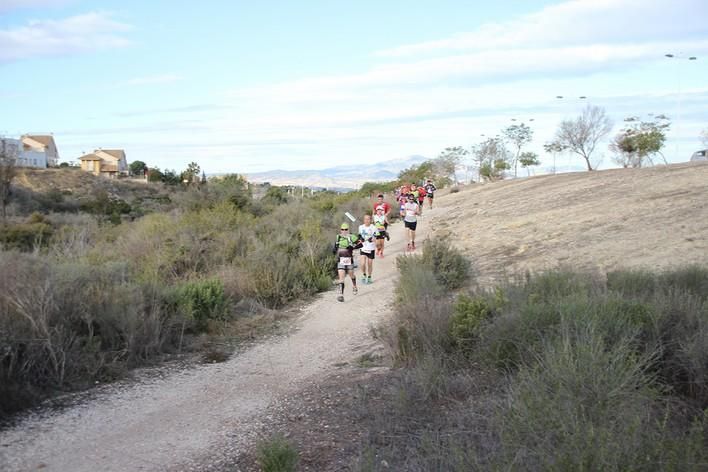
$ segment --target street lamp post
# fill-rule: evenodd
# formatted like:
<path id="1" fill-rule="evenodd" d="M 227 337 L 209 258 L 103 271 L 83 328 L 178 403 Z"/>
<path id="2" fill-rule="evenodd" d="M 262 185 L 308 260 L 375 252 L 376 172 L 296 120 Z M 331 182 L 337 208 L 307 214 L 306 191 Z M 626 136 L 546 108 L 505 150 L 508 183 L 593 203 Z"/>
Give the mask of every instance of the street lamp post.
<path id="1" fill-rule="evenodd" d="M 678 96 L 677 99 L 676 126 L 676 143 L 675 148 L 676 158 L 680 157 L 679 149 L 681 136 L 681 126 L 682 104 L 682 89 L 680 69 L 677 62 L 676 68 Z M 697 56 L 687 56 L 680 52 L 676 54 L 672 53 L 668 53 L 664 55 L 667 59 L 674 60 L 686 59 L 689 61 L 697 61 Z"/>

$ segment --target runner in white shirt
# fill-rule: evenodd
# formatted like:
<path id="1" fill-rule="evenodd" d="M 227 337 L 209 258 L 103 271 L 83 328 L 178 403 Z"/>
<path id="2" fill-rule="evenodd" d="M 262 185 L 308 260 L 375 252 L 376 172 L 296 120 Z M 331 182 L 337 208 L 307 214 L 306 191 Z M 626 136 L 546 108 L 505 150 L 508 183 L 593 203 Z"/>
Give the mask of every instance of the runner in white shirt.
<path id="1" fill-rule="evenodd" d="M 408 245 L 407 247 L 409 251 L 415 251 L 415 233 L 417 225 L 417 217 L 420 213 L 420 208 L 417 202 L 415 195 L 409 193 L 408 197 L 408 201 L 403 207 L 401 214 L 404 220 L 404 225 L 407 230 L 408 241 Z"/>
<path id="2" fill-rule="evenodd" d="M 377 230 L 375 237 L 376 249 L 376 256 L 384 259 L 384 239 L 388 240 L 390 239 L 387 231 L 388 222 L 383 206 L 377 206 L 376 212 L 373 216 L 373 223 Z"/>
<path id="3" fill-rule="evenodd" d="M 362 278 L 362 283 L 367 284 L 373 283 L 372 279 L 373 263 L 375 256 L 376 247 L 375 238 L 377 231 L 376 227 L 372 224 L 370 215 L 366 214 L 364 217 L 364 223 L 359 226 L 359 236 L 363 244 L 360 250 L 361 258 L 361 264 L 363 273 Z"/>

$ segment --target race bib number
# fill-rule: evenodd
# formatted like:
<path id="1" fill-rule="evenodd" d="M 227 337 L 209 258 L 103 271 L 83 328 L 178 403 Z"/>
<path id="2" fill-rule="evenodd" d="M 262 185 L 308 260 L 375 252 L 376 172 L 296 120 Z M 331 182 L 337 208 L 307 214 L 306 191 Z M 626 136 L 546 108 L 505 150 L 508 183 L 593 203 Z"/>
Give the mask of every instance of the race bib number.
<path id="1" fill-rule="evenodd" d="M 342 265 L 351 265 L 352 263 L 352 258 L 350 257 L 340 257 L 339 262 Z"/>

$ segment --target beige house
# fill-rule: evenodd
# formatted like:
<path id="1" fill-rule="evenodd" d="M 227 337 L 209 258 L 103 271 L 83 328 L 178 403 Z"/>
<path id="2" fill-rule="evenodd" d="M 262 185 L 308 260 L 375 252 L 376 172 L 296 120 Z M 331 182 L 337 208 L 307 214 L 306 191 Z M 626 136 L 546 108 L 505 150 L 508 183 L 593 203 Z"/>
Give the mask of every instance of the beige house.
<path id="1" fill-rule="evenodd" d="M 128 175 L 128 167 L 125 152 L 121 149 L 108 150 L 104 149 L 97 149 L 92 153 L 84 155 L 80 159 L 82 170 L 98 175 L 114 178 L 120 175 Z"/>
<path id="2" fill-rule="evenodd" d="M 23 165 L 38 167 L 56 167 L 58 164 L 59 156 L 56 144 L 52 135 L 26 134 L 20 137 L 23 148 L 22 150 L 26 157 L 24 159 L 29 162 Z"/>

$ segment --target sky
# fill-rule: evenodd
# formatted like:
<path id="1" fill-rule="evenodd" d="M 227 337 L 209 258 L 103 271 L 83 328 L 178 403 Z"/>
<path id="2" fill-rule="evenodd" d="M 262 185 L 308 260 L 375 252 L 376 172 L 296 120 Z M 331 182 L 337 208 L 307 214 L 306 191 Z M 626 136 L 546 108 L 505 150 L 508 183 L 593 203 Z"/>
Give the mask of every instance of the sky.
<path id="1" fill-rule="evenodd" d="M 208 173 L 309 169 L 372 163 L 418 155 L 434 158 L 447 146 L 471 146 L 515 123 L 529 123 L 535 134 L 527 149 L 539 153 L 544 167 L 550 167 L 553 157 L 543 153 L 542 145 L 552 139 L 561 119 L 576 117 L 586 105 L 601 106 L 614 121 L 616 134 L 627 115 L 650 119 L 650 113 L 667 115 L 673 120 L 664 152 L 669 162 L 686 162 L 694 151 L 705 147 L 698 136 L 708 123 L 708 0 L 502 0 L 494 2 L 406 0 L 344 2 L 333 0 L 267 1 L 178 1 L 0 0 L 0 134 L 12 138 L 25 133 L 53 133 L 62 161 L 73 161 L 99 147 L 125 149 L 129 161 L 140 160 L 155 168 L 182 170 L 194 160 Z M 602 169 L 614 166 L 605 142 L 594 158 Z M 557 166 L 583 166 L 579 158 L 556 155 Z"/>

